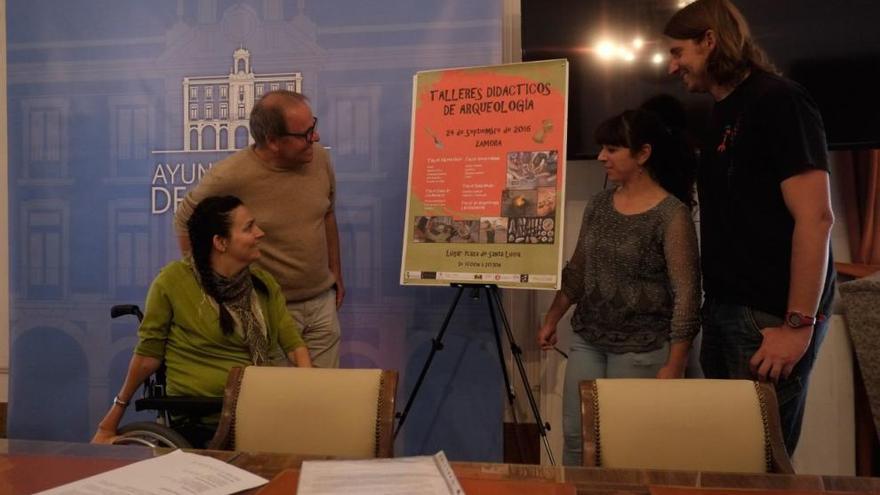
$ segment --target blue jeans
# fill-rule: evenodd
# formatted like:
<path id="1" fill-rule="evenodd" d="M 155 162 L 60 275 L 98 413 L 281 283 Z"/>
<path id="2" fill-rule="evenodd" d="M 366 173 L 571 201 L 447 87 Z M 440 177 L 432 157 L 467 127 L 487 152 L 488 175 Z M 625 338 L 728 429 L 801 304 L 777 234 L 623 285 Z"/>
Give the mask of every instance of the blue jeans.
<path id="1" fill-rule="evenodd" d="M 782 317 L 740 305 L 717 302 L 707 298 L 703 306 L 703 336 L 701 354 L 701 362 L 706 378 L 723 379 L 756 379 L 749 368 L 749 361 L 763 342 L 762 328 L 782 325 Z M 828 319 L 815 325 L 813 337 L 805 354 L 796 365 L 789 377 L 780 381 L 775 388 L 780 410 L 780 417 L 784 442 L 789 455 L 793 454 L 799 438 L 805 407 L 809 376 L 828 326 Z"/>
<path id="2" fill-rule="evenodd" d="M 579 391 L 579 381 L 603 378 L 654 378 L 659 370 L 666 362 L 669 351 L 668 343 L 658 350 L 644 353 L 626 353 L 620 354 L 608 353 L 590 345 L 580 334 L 575 332 L 572 337 L 572 342 L 566 366 L 563 393 L 563 431 L 564 439 L 563 464 L 570 466 L 582 466 L 581 405 Z"/>

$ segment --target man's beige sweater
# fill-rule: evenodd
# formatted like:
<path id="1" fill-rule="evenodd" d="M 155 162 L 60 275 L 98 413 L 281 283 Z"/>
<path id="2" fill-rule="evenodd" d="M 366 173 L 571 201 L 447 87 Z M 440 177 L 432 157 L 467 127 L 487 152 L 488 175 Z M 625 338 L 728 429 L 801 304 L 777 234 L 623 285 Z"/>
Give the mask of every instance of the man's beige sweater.
<path id="1" fill-rule="evenodd" d="M 259 226 L 266 234 L 260 245 L 262 256 L 257 263 L 277 279 L 288 302 L 307 300 L 329 289 L 336 281 L 330 269 L 324 216 L 333 210 L 335 202 L 335 176 L 326 150 L 315 142 L 312 162 L 289 169 L 274 167 L 260 159 L 252 148 L 244 149 L 215 164 L 196 187 L 179 204 L 175 217 L 175 225 L 178 235 L 187 236 L 186 223 L 197 203 L 208 196 L 229 195 L 237 196 L 253 214 Z"/>

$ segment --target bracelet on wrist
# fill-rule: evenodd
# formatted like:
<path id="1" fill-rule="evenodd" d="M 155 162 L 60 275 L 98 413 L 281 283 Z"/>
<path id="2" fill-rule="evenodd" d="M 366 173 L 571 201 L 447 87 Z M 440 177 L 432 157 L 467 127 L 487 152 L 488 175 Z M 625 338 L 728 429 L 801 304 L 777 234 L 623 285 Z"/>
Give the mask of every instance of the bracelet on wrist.
<path id="1" fill-rule="evenodd" d="M 128 407 L 129 403 L 129 401 L 125 401 L 121 400 L 118 396 L 114 396 L 113 401 L 113 405 L 122 407 L 123 409 Z"/>

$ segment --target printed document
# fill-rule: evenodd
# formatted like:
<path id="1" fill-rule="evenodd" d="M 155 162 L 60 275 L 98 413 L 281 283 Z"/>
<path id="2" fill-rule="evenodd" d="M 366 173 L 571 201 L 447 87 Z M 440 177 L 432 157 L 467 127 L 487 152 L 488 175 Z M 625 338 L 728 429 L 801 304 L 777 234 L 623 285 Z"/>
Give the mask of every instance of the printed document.
<path id="1" fill-rule="evenodd" d="M 346 461 L 304 461 L 301 469 L 297 493 L 299 495 L 426 495 L 465 495 L 447 460 L 442 451 L 432 456 L 423 456 L 381 459 Z"/>
<path id="2" fill-rule="evenodd" d="M 227 495 L 264 485 L 268 480 L 214 458 L 176 450 L 171 453 L 125 466 L 100 474 L 42 492 L 36 495 L 105 495 L 125 493 L 144 495 Z"/>

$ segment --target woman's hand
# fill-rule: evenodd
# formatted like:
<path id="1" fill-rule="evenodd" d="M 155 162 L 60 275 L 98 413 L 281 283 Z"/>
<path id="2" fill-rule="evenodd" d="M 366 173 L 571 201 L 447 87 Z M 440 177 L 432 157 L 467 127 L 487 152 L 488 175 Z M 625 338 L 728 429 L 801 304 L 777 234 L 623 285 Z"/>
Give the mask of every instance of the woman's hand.
<path id="1" fill-rule="evenodd" d="M 674 363 L 667 363 L 657 371 L 656 379 L 677 379 L 684 378 L 685 373 L 686 365 L 681 365 Z"/>
<path id="2" fill-rule="evenodd" d="M 114 430 L 109 430 L 99 427 L 97 431 L 91 440 L 91 444 L 111 444 L 117 436 L 117 432 Z"/>
<path id="3" fill-rule="evenodd" d="M 288 361 L 294 366 L 302 368 L 309 368 L 313 367 L 308 348 L 304 345 L 296 348 L 292 351 L 288 352 Z"/>
<path id="4" fill-rule="evenodd" d="M 545 323 L 540 329 L 538 333 L 537 340 L 542 350 L 552 350 L 558 341 L 557 334 L 557 326 L 554 324 Z"/>
<path id="5" fill-rule="evenodd" d="M 669 353 L 667 360 L 663 367 L 659 369 L 656 378 L 661 379 L 675 379 L 684 378 L 685 372 L 687 367 L 689 351 L 691 345 L 689 341 L 678 341 L 670 343 Z"/>
<path id="6" fill-rule="evenodd" d="M 97 431 L 90 443 L 103 444 L 110 444 L 117 436 L 117 429 L 122 419 L 128 404 L 132 399 L 137 389 L 145 380 L 159 369 L 162 361 L 157 358 L 134 354 L 131 359 L 126 377 L 122 387 L 113 401 L 103 419 L 99 422 Z"/>
<path id="7" fill-rule="evenodd" d="M 557 331 L 557 324 L 572 304 L 571 300 L 559 289 L 555 295 L 552 303 L 544 319 L 544 321 L 538 333 L 537 340 L 543 350 L 552 350 L 558 342 Z"/>

